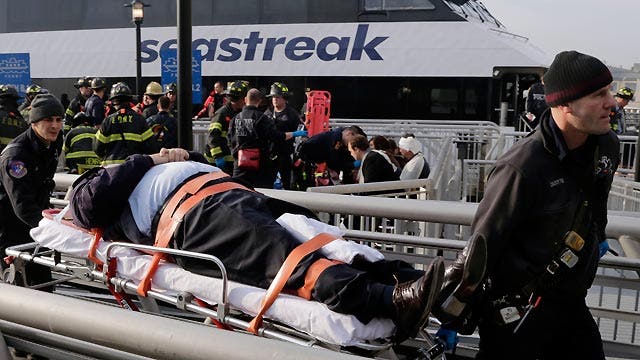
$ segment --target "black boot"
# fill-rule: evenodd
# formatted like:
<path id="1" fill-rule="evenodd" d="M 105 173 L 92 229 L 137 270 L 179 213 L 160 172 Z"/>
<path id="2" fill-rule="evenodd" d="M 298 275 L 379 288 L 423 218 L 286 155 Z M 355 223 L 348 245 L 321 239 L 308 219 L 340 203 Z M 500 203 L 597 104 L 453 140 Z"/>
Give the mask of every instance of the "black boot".
<path id="1" fill-rule="evenodd" d="M 436 257 L 423 276 L 416 280 L 396 285 L 393 291 L 393 304 L 395 308 L 396 340 L 398 343 L 409 337 L 415 337 L 419 330 L 425 326 L 432 306 L 442 285 L 444 274 L 444 263 L 442 257 Z"/>

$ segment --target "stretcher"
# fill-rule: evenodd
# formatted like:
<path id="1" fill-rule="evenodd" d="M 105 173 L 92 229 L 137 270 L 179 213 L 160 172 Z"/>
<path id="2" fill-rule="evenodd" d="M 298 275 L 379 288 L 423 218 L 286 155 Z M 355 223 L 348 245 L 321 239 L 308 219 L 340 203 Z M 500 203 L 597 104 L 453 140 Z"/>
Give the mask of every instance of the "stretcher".
<path id="1" fill-rule="evenodd" d="M 95 254 L 89 254 L 95 236 L 88 231 L 75 227 L 68 221 L 63 220 L 61 214 L 49 211 L 37 227 L 30 232 L 35 243 L 17 246 L 7 249 L 8 256 L 49 266 L 70 276 L 105 284 L 123 307 L 136 311 L 136 305 L 130 298 L 136 291 L 147 270 L 152 258 L 151 253 L 160 252 L 182 256 L 192 256 L 210 261 L 221 269 L 221 278 L 206 277 L 189 272 L 171 262 L 163 260 L 154 275 L 148 297 L 203 315 L 219 327 L 232 330 L 246 331 L 252 317 L 258 313 L 266 290 L 226 280 L 224 265 L 216 258 L 210 255 L 193 253 L 179 250 L 126 243 L 101 241 L 97 243 Z M 265 320 L 256 335 L 288 341 L 305 346 L 319 346 L 338 350 L 357 349 L 357 353 L 379 357 L 383 354 L 393 353 L 391 338 L 396 328 L 390 319 L 376 318 L 365 325 L 351 315 L 335 313 L 323 304 L 287 294 L 280 294 L 265 315 Z M 319 222 L 309 224 L 308 218 L 290 214 L 286 214 L 277 221 L 299 239 L 309 238 L 315 232 L 333 232 L 337 237 L 342 235 L 341 229 Z M 356 254 L 375 260 L 383 255 L 371 248 L 342 240 L 337 240 L 345 243 L 333 242 L 331 246 L 325 246 L 322 250 L 326 256 L 347 261 Z M 441 345 L 433 342 L 427 332 L 421 332 L 423 339 L 422 359 L 435 359 L 442 355 Z M 88 257 L 105 264 L 101 269 L 88 261 L 81 262 Z M 39 253 L 38 248 L 52 249 L 53 253 Z M 82 261 L 68 261 L 64 258 L 78 259 Z"/>

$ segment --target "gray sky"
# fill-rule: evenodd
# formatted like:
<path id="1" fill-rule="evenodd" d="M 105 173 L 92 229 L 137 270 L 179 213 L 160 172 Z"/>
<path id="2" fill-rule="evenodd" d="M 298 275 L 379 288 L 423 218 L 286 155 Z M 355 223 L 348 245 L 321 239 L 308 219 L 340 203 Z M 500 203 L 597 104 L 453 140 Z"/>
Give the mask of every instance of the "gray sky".
<path id="1" fill-rule="evenodd" d="M 614 1 L 604 0 L 481 0 L 487 9 L 513 33 L 528 37 L 532 43 L 552 55 L 564 50 L 575 50 L 595 56 L 611 66 L 618 66 L 629 68 L 635 63 L 640 63 L 640 44 L 638 40 L 640 33 L 640 0 L 618 0 Z"/>

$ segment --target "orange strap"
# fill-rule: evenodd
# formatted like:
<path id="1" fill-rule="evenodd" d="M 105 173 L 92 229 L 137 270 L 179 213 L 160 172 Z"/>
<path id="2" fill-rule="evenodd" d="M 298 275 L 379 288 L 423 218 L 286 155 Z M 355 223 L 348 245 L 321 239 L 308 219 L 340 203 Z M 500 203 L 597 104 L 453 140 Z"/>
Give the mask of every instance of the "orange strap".
<path id="1" fill-rule="evenodd" d="M 77 226 L 70 220 L 71 218 L 64 217 L 60 222 L 65 225 L 92 235 L 93 237 L 89 247 L 87 258 L 96 264 L 99 268 L 105 263 L 96 256 L 97 248 L 99 243 L 102 239 L 103 231 L 101 228 L 93 228 L 90 230 Z M 59 209 L 46 209 L 42 211 L 43 217 L 53 220 L 56 215 L 62 211 Z"/>
<path id="2" fill-rule="evenodd" d="M 307 255 L 319 249 L 337 238 L 335 236 L 325 233 L 320 233 L 308 241 L 301 244 L 294 249 L 287 257 L 267 290 L 260 309 L 255 318 L 251 321 L 247 330 L 257 335 L 258 330 L 261 325 L 263 316 L 275 300 L 284 287 L 286 282 L 293 272 L 298 263 Z"/>
<path id="3" fill-rule="evenodd" d="M 333 260 L 322 258 L 315 261 L 307 270 L 303 287 L 296 290 L 296 295 L 305 299 L 309 300 L 311 299 L 312 291 L 320 274 L 326 269 L 331 266 L 343 263 L 343 262 L 337 260 Z"/>
<path id="4" fill-rule="evenodd" d="M 204 188 L 202 188 L 206 182 L 228 176 L 220 172 L 218 173 L 210 173 L 196 178 L 182 186 L 178 192 L 172 197 L 161 215 L 156 234 L 156 240 L 154 246 L 161 247 L 167 247 L 172 238 L 174 233 L 182 221 L 187 212 L 206 197 L 222 192 L 234 189 L 239 189 L 249 191 L 253 191 L 235 182 L 226 182 L 214 184 Z M 160 262 L 164 257 L 165 253 L 155 253 L 145 275 L 139 284 L 137 289 L 137 293 L 142 296 L 146 295 L 151 286 L 151 280 Z M 181 200 L 185 198 L 187 194 L 192 194 L 178 206 Z M 211 176 L 211 174 L 219 174 L 216 176 Z"/>

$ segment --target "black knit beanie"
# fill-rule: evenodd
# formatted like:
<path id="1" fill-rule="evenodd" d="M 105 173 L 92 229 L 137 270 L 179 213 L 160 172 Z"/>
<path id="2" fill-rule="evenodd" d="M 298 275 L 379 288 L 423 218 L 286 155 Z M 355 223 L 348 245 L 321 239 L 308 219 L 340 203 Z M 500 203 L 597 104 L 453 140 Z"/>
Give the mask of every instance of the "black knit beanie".
<path id="1" fill-rule="evenodd" d="M 574 51 L 565 51 L 558 54 L 557 55 L 544 76 L 545 96 L 546 103 L 551 107 L 567 103 L 587 95 L 611 83 L 613 79 L 610 71 L 601 61 L 594 57 Z"/>
<path id="2" fill-rule="evenodd" d="M 31 105 L 31 109 L 29 113 L 29 119 L 30 123 L 34 123 L 46 118 L 54 116 L 58 116 L 62 117 L 64 114 L 64 109 L 61 103 L 54 95 L 50 94 L 39 94 L 32 100 Z"/>

